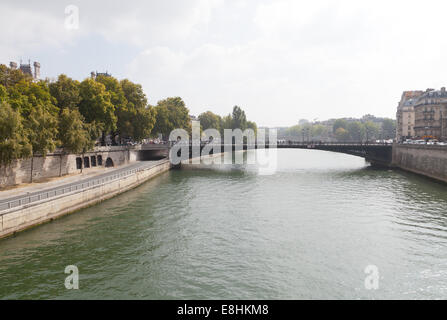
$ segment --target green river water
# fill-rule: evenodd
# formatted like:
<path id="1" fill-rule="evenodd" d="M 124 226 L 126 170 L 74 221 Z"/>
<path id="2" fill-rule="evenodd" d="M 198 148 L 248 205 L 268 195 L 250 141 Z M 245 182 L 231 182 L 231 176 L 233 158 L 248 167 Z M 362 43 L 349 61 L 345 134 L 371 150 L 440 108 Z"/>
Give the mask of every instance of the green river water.
<path id="1" fill-rule="evenodd" d="M 254 165 L 200 166 L 167 172 L 132 190 L 95 206 L 0 241 L 0 299 L 322 299 L 410 299 L 447 299 L 447 189 L 445 185 L 414 175 L 398 171 L 371 169 L 362 158 L 327 152 L 303 150 L 278 150 L 278 167 L 274 175 L 260 175 Z M 66 290 L 64 283 L 67 276 L 64 271 L 69 264 L 79 268 L 79 290 Z M 365 267 L 374 265 L 379 272 L 378 287 L 370 290 L 365 287 Z"/>

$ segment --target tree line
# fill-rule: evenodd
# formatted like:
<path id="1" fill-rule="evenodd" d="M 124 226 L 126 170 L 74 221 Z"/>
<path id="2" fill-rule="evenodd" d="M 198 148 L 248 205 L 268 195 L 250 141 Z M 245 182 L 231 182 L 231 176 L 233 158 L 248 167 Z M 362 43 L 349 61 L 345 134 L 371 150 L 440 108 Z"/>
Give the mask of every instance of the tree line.
<path id="1" fill-rule="evenodd" d="M 106 136 L 111 135 L 113 141 L 118 140 L 122 142 L 127 139 L 138 142 L 156 133 L 167 134 L 171 128 L 190 128 L 189 111 L 180 97 L 168 98 L 158 102 L 157 106 L 150 106 L 141 86 L 126 79 L 120 81 L 113 77 L 101 75 L 94 78 L 88 78 L 81 82 L 72 79 L 62 74 L 53 82 L 48 80 L 34 81 L 31 76 L 24 74 L 19 70 L 0 65 L 0 164 L 9 164 L 13 159 L 26 158 L 36 154 L 45 156 L 59 147 L 68 153 L 82 153 L 92 149 L 98 140 L 105 144 Z"/>
<path id="2" fill-rule="evenodd" d="M 140 142 L 144 139 L 161 135 L 167 138 L 172 130 L 179 128 L 191 132 L 191 120 L 188 109 L 181 97 L 171 97 L 160 101 L 154 106 L 150 106 L 141 85 L 134 83 L 127 79 L 119 80 L 109 75 L 99 75 L 93 78 L 88 78 L 80 82 L 62 74 L 54 81 L 45 80 L 35 81 L 28 75 L 17 69 L 12 69 L 0 64 L 0 165 L 8 164 L 17 159 L 40 155 L 44 156 L 60 147 L 64 152 L 80 154 L 92 149 L 98 141 L 105 146 L 107 136 L 112 137 L 112 143 L 122 143 L 126 141 Z M 256 124 L 247 120 L 245 113 L 241 108 L 236 106 L 232 113 L 222 118 L 209 111 L 199 115 L 204 130 L 211 127 L 221 130 L 225 128 L 253 128 L 256 132 Z"/>
<path id="3" fill-rule="evenodd" d="M 360 119 L 350 119 L 346 118 L 317 122 L 310 122 L 306 120 L 300 120 L 299 124 L 286 129 L 282 134 L 282 138 L 296 139 L 306 141 L 318 140 L 327 141 L 350 142 L 357 142 L 394 139 L 396 130 L 396 121 L 388 118 L 377 118 L 371 115 L 367 115 Z"/>
<path id="4" fill-rule="evenodd" d="M 232 113 L 222 117 L 222 116 L 217 115 L 210 111 L 205 112 L 200 114 L 198 117 L 201 126 L 201 130 L 214 129 L 218 130 L 223 138 L 224 129 L 241 129 L 243 132 L 247 129 L 252 129 L 256 135 L 257 131 L 257 126 L 255 122 L 248 120 L 244 110 L 243 110 L 238 106 L 234 106 Z"/>

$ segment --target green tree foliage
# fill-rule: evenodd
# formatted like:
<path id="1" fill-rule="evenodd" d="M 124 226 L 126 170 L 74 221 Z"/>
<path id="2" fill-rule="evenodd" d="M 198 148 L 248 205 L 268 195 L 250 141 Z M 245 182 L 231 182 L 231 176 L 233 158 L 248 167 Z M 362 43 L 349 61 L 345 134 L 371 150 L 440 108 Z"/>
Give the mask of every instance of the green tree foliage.
<path id="1" fill-rule="evenodd" d="M 79 106 L 79 110 L 87 122 L 88 123 L 92 123 L 94 122 L 103 128 L 103 134 L 116 130 L 117 119 L 115 115 L 115 108 L 111 102 L 111 96 L 104 85 L 101 83 L 91 79 L 87 79 L 80 83 L 80 94 L 81 100 Z"/>
<path id="2" fill-rule="evenodd" d="M 159 101 L 155 108 L 156 114 L 156 120 L 155 125 L 153 131 L 155 134 L 160 133 L 166 138 L 168 137 L 172 130 L 177 129 L 184 129 L 190 131 L 191 129 L 191 121 L 189 115 L 189 111 L 186 107 L 184 102 L 179 96 L 174 98 L 168 98 L 164 100 Z"/>
<path id="3" fill-rule="evenodd" d="M 222 121 L 221 117 L 217 115 L 210 111 L 208 111 L 203 113 L 198 116 L 198 119 L 200 122 L 202 130 L 213 129 L 220 131 L 221 127 L 221 123 Z"/>
<path id="4" fill-rule="evenodd" d="M 58 143 L 57 139 L 58 129 L 58 118 L 49 112 L 46 107 L 42 105 L 39 105 L 31 110 L 30 114 L 25 123 L 28 135 L 28 138 L 32 146 L 32 150 L 33 154 L 39 154 L 46 156 L 48 152 L 54 151 Z"/>
<path id="5" fill-rule="evenodd" d="M 337 119 L 333 125 L 333 132 L 336 133 L 337 129 L 342 128 L 346 130 L 348 129 L 348 122 L 344 119 Z"/>
<path id="6" fill-rule="evenodd" d="M 148 104 L 146 95 L 144 93 L 141 85 L 133 83 L 127 79 L 121 80 L 121 85 L 124 95 L 130 105 L 136 109 L 141 109 L 146 108 Z"/>
<path id="7" fill-rule="evenodd" d="M 257 124 L 255 122 L 251 121 L 247 121 L 247 129 L 252 129 L 254 132 L 256 136 L 257 133 Z"/>
<path id="8" fill-rule="evenodd" d="M 232 129 L 233 127 L 232 123 L 233 123 L 231 114 L 227 114 L 229 115 L 223 117 L 221 123 L 220 127 L 221 129 L 221 134 L 225 133 L 224 132 L 224 129 Z"/>
<path id="9" fill-rule="evenodd" d="M 62 110 L 66 108 L 73 109 L 77 108 L 79 104 L 81 99 L 80 94 L 80 85 L 79 81 L 74 80 L 70 78 L 63 74 L 61 74 L 56 82 L 50 83 L 49 86 L 50 93 L 56 100 L 56 106 Z"/>
<path id="10" fill-rule="evenodd" d="M 8 98 L 8 93 L 6 89 L 3 85 L 0 84 L 0 103 L 2 102 L 6 102 Z"/>
<path id="11" fill-rule="evenodd" d="M 365 131 L 365 137 L 367 141 L 370 141 L 378 139 L 379 135 L 380 129 L 379 125 L 371 121 L 367 121 L 364 123 Z"/>
<path id="12" fill-rule="evenodd" d="M 92 136 L 91 131 L 90 125 L 84 123 L 84 119 L 77 109 L 64 108 L 60 114 L 59 127 L 59 133 L 58 137 L 64 149 L 64 151 L 74 153 L 80 153 L 85 152 L 90 149 L 94 147 L 94 140 Z"/>
<path id="13" fill-rule="evenodd" d="M 364 125 L 360 122 L 358 121 L 354 121 L 356 122 L 350 122 L 348 125 L 348 130 L 350 137 L 351 141 L 356 142 L 362 142 L 364 139 L 365 133 L 365 129 Z"/>
<path id="14" fill-rule="evenodd" d="M 396 121 L 391 119 L 384 119 L 384 120 L 382 123 L 382 139 L 394 139 L 396 135 Z"/>
<path id="15" fill-rule="evenodd" d="M 371 115 L 364 115 L 360 120 L 346 118 L 329 120 L 316 123 L 300 120 L 300 124 L 288 128 L 281 134 L 283 138 L 295 138 L 307 140 L 309 131 L 310 139 L 313 140 L 332 141 L 334 140 L 346 142 L 358 142 L 373 141 L 379 139 L 390 139 L 394 138 L 396 125 L 394 120 L 383 118 L 377 118 Z"/>
<path id="16" fill-rule="evenodd" d="M 238 106 L 234 106 L 232 114 L 232 129 L 241 129 L 243 132 L 247 127 L 247 118 L 245 112 Z"/>
<path id="17" fill-rule="evenodd" d="M 5 65 L 1 64 L 0 67 L 0 84 L 7 88 L 13 87 L 14 86 L 18 83 L 22 81 L 28 81 L 28 82 L 32 80 L 32 77 L 28 75 L 23 74 L 21 70 L 17 69 L 12 69 L 8 67 Z"/>
<path id="18" fill-rule="evenodd" d="M 86 79 L 81 83 L 61 74 L 55 82 L 43 81 L 33 81 L 32 77 L 25 75 L 19 70 L 10 69 L 4 65 L 0 65 L 1 141 L 1 163 L 9 162 L 14 159 L 28 156 L 33 153 L 45 155 L 54 150 L 56 146 L 61 146 L 68 152 L 78 153 L 83 152 L 93 147 L 96 139 L 100 136 L 109 133 L 119 134 L 122 138 L 130 138 L 137 142 L 151 135 L 156 119 L 156 112 L 155 108 L 148 106 L 147 99 L 141 86 L 128 80 L 119 81 L 113 77 L 99 76 L 95 79 Z M 175 127 L 190 127 L 188 112 L 181 98 L 169 98 L 160 103 L 161 107 L 166 107 L 169 124 Z"/>
<path id="19" fill-rule="evenodd" d="M 238 106 L 234 106 L 232 113 L 225 116 L 223 118 L 219 117 L 221 135 L 223 135 L 225 129 L 240 129 L 244 131 L 249 128 L 254 130 L 255 134 L 257 133 L 257 126 L 255 122 L 249 121 L 247 119 L 245 111 Z"/>
<path id="20" fill-rule="evenodd" d="M 46 111 L 54 115 L 58 114 L 58 109 L 55 105 L 56 99 L 51 95 L 48 84 L 46 81 L 33 82 L 25 80 L 21 80 L 12 87 L 8 87 L 8 100 L 10 104 L 15 110 L 19 110 L 24 118 L 28 117 L 32 110 L 42 105 Z"/>
<path id="21" fill-rule="evenodd" d="M 32 147 L 28 139 L 22 122 L 22 118 L 19 112 L 14 110 L 9 104 L 2 102 L 0 105 L 0 165 L 9 165 L 14 159 L 30 157 L 32 151 Z"/>
<path id="22" fill-rule="evenodd" d="M 122 94 L 123 92 L 124 103 L 119 102 L 118 106 L 116 109 L 116 113 L 118 120 L 118 134 L 123 138 L 131 138 L 136 141 L 140 141 L 145 138 L 149 137 L 155 124 L 156 116 L 156 110 L 152 107 L 148 106 L 147 98 L 143 91 L 141 85 L 132 82 L 126 79 L 119 82 Z"/>
<path id="23" fill-rule="evenodd" d="M 132 135 L 130 137 L 135 141 L 140 141 L 150 136 L 153 128 L 155 124 L 156 118 L 155 109 L 151 107 L 137 110 L 134 116 L 133 125 L 134 126 Z"/>
<path id="24" fill-rule="evenodd" d="M 329 135 L 329 131 L 327 126 L 317 123 L 311 123 L 307 121 L 299 121 L 302 123 L 291 127 L 286 130 L 286 135 L 289 137 L 295 137 L 301 140 L 320 140 L 327 139 Z"/>
<path id="25" fill-rule="evenodd" d="M 339 127 L 335 132 L 335 136 L 337 140 L 337 141 L 341 142 L 345 142 L 349 140 L 350 139 L 350 135 L 348 131 L 345 129 L 341 127 Z"/>

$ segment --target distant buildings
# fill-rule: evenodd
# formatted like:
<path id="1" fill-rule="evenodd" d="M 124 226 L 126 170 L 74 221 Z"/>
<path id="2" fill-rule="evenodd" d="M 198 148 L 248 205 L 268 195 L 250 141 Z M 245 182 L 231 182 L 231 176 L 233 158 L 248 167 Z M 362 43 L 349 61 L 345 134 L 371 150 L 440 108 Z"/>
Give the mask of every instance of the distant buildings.
<path id="1" fill-rule="evenodd" d="M 411 138 L 447 140 L 447 92 L 445 86 L 439 90 L 429 89 L 425 91 L 407 91 L 403 93 L 402 98 L 399 104 L 397 114 L 397 140 L 400 141 Z"/>
<path id="2" fill-rule="evenodd" d="M 101 76 L 110 77 L 113 76 L 106 71 L 105 73 L 100 73 L 96 71 L 97 72 L 92 71 L 91 73 L 91 77 L 92 79 L 96 79 L 96 77 Z"/>
<path id="3" fill-rule="evenodd" d="M 38 80 L 40 79 L 40 70 L 41 66 L 39 62 L 34 62 L 33 64 L 34 70 L 32 70 L 31 64 L 30 60 L 28 64 L 23 64 L 21 61 L 19 69 L 25 74 L 30 75 L 33 79 Z M 15 62 L 10 62 L 10 68 L 13 69 L 17 69 L 18 67 L 17 63 Z"/>

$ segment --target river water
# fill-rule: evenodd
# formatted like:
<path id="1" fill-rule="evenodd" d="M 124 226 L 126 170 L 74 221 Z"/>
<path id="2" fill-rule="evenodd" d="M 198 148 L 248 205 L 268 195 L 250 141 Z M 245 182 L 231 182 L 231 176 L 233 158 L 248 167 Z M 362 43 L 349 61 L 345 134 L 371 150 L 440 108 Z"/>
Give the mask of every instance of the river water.
<path id="1" fill-rule="evenodd" d="M 167 172 L 131 191 L 87 209 L 0 241 L 0 299 L 314 299 L 407 299 L 447 298 L 447 186 L 418 176 L 398 171 L 371 169 L 362 159 L 346 155 L 320 151 L 280 149 L 276 174 L 260 175 L 255 165 L 197 166 Z M 64 283 L 67 276 L 64 272 L 67 265 L 75 265 L 79 270 L 79 290 L 66 290 Z"/>

